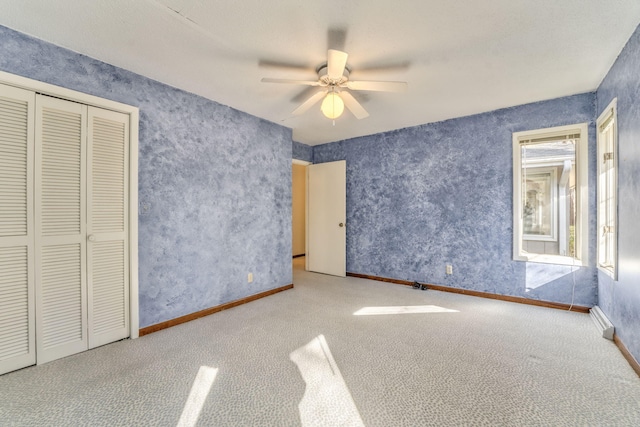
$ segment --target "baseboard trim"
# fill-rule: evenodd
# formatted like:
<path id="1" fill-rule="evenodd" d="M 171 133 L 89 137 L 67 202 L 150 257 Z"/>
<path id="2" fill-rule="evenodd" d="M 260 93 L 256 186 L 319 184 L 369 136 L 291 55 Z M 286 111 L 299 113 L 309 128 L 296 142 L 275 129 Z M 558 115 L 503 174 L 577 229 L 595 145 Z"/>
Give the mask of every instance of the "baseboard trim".
<path id="1" fill-rule="evenodd" d="M 613 340 L 616 345 L 631 367 L 636 373 L 640 378 L 640 364 L 633 356 L 626 347 L 618 335 L 614 332 L 613 336 Z"/>
<path id="2" fill-rule="evenodd" d="M 360 278 L 391 283 L 404 285 L 411 286 L 414 282 L 403 280 L 388 278 L 363 274 L 347 272 L 346 275 L 352 277 Z"/>
<path id="3" fill-rule="evenodd" d="M 520 297 L 510 296 L 457 288 L 438 285 L 426 284 L 429 289 L 472 296 L 518 303 L 522 304 L 538 306 L 588 314 L 591 307 L 574 305 L 531 299 Z M 379 281 L 409 286 L 413 285 L 416 282 L 375 276 L 347 272 L 347 276 Z"/>
<path id="4" fill-rule="evenodd" d="M 293 258 L 304 257 L 306 254 L 301 254 L 297 255 L 293 255 L 292 259 Z"/>
<path id="5" fill-rule="evenodd" d="M 139 329 L 139 336 L 141 337 L 145 335 L 200 318 L 218 312 L 238 306 L 293 288 L 293 284 L 283 286 L 246 297 L 220 305 L 212 307 L 180 317 Z"/>

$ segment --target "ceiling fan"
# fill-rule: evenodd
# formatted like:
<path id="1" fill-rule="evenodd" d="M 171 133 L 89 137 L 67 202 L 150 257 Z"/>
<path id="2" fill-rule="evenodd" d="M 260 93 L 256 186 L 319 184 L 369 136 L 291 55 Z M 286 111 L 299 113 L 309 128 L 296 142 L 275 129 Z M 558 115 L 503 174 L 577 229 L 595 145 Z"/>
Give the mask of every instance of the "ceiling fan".
<path id="1" fill-rule="evenodd" d="M 407 88 L 407 82 L 389 81 L 355 81 L 349 80 L 351 69 L 347 64 L 348 53 L 333 49 L 328 49 L 327 62 L 320 65 L 316 70 L 319 79 L 313 81 L 288 79 L 264 78 L 260 81 L 270 83 L 280 83 L 313 86 L 321 88 L 291 113 L 295 116 L 300 115 L 306 112 L 324 97 L 321 107 L 323 114 L 330 119 L 334 119 L 340 116 L 346 106 L 357 119 L 365 119 L 369 114 L 348 90 L 363 91 L 404 92 Z"/>

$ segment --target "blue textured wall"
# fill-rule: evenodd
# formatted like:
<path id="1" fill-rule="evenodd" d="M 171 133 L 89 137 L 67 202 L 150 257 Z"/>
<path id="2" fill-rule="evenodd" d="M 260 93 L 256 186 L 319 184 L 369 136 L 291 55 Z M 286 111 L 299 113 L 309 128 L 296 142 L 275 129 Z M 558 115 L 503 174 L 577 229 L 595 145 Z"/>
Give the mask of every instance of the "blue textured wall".
<path id="1" fill-rule="evenodd" d="M 292 158 L 294 159 L 301 160 L 309 162 L 312 162 L 313 158 L 313 147 L 294 141 L 292 141 Z"/>
<path id="2" fill-rule="evenodd" d="M 487 292 L 571 304 L 575 277 L 575 304 L 591 306 L 596 302 L 597 280 L 594 264 L 595 236 L 595 183 L 594 179 L 595 158 L 590 158 L 590 259 L 590 266 L 581 268 L 572 275 L 570 267 L 512 261 L 512 132 L 586 122 L 590 122 L 589 151 L 595 150 L 594 126 L 595 94 L 590 93 L 531 104 L 314 147 L 314 163 L 346 159 L 347 166 L 347 270 L 351 272 L 407 280 L 412 280 Z M 445 264 L 453 264 L 454 275 L 445 274 Z"/>
<path id="3" fill-rule="evenodd" d="M 139 267 L 140 327 L 150 325 L 263 291 L 291 283 L 291 165 L 292 151 L 290 130 L 183 91 L 19 33 L 0 26 L 0 70 L 140 107 L 139 161 Z M 254 283 L 247 285 L 247 272 L 254 272 Z"/>
<path id="4" fill-rule="evenodd" d="M 597 114 L 601 113 L 613 99 L 617 97 L 618 131 L 618 150 L 619 182 L 618 213 L 619 217 L 618 246 L 619 264 L 618 281 L 614 282 L 608 275 L 599 272 L 599 305 L 615 326 L 617 333 L 636 360 L 640 361 L 640 222 L 638 218 L 640 211 L 640 25 L 628 42 L 597 91 Z"/>

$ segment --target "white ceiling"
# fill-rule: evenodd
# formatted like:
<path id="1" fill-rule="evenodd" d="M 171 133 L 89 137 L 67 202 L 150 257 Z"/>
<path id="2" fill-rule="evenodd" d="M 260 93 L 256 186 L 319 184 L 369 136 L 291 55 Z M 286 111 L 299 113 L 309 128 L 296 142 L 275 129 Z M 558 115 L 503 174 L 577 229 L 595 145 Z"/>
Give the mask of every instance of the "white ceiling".
<path id="1" fill-rule="evenodd" d="M 267 0 L 0 0 L 0 24 L 185 90 L 293 129 L 294 140 L 312 145 L 366 135 L 548 99 L 595 90 L 640 21 L 640 1 L 636 0 L 395 0 L 339 1 Z M 290 113 L 304 100 L 303 87 L 259 82 L 262 77 L 316 79 L 314 68 L 326 60 L 327 47 L 338 47 L 348 52 L 352 80 L 397 80 L 409 82 L 408 93 L 356 92 L 356 96 L 371 115 L 358 121 L 347 111 L 334 124 L 322 115 L 318 105 L 302 116 L 293 118 Z M 329 46 L 328 35 L 338 29 L 346 31 L 344 46 Z M 309 69 L 273 66 L 273 62 L 302 65 Z"/>

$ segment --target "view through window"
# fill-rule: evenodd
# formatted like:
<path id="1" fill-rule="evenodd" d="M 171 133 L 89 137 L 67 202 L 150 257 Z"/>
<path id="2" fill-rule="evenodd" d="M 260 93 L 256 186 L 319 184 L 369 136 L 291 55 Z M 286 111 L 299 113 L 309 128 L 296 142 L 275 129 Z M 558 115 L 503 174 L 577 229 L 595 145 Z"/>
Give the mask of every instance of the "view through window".
<path id="1" fill-rule="evenodd" d="M 540 142 L 531 142 L 521 145 L 522 171 L 522 186 L 523 250 L 530 253 L 570 256 L 575 256 L 575 235 L 576 213 L 575 204 L 576 196 L 576 152 L 575 148 L 578 135 L 568 135 L 556 140 Z"/>

